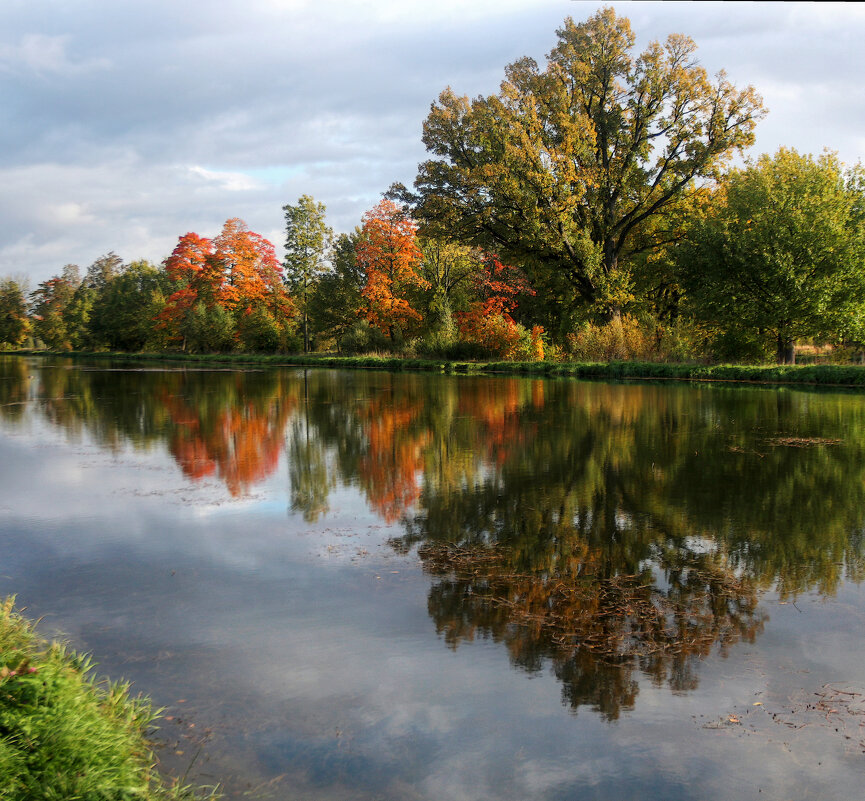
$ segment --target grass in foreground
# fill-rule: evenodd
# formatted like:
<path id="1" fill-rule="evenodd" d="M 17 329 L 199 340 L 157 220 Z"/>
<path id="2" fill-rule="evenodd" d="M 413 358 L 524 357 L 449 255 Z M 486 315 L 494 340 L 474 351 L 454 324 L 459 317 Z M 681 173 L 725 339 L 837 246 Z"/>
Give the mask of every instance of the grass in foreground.
<path id="1" fill-rule="evenodd" d="M 42 642 L 32 624 L 15 611 L 13 598 L 0 602 L 0 800 L 7 801 L 158 801 L 216 797 L 214 793 L 165 782 L 156 771 L 148 731 L 157 715 L 147 699 L 130 696 L 128 684 L 99 681 L 93 677 L 90 658 L 70 651 L 63 644 Z"/>

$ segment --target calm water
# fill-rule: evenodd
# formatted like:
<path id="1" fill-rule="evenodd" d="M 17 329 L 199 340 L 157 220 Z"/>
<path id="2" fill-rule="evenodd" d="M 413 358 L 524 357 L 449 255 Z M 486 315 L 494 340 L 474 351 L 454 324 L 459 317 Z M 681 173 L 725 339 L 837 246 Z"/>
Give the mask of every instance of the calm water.
<path id="1" fill-rule="evenodd" d="M 160 756 L 167 769 L 204 783 L 221 782 L 229 798 L 350 799 L 855 799 L 865 781 L 865 395 L 776 389 L 285 370 L 240 371 L 161 369 L 2 357 L 0 366 L 0 595 L 15 594 L 46 633 L 62 632 L 114 678 L 126 677 L 163 707 Z"/>

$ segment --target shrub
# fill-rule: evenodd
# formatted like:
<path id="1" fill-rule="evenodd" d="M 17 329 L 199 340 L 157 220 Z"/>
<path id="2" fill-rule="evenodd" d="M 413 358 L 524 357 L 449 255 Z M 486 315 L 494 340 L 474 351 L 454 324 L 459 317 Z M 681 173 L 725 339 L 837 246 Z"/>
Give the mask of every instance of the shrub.
<path id="1" fill-rule="evenodd" d="M 382 352 L 389 351 L 392 347 L 390 342 L 379 329 L 370 325 L 366 320 L 360 319 L 354 323 L 347 333 L 341 337 L 339 343 L 341 352 L 348 354 L 360 354 L 375 351 Z"/>
<path id="2" fill-rule="evenodd" d="M 485 357 L 514 358 L 514 353 L 526 333 L 524 329 L 516 324 L 508 314 L 484 314 L 482 304 L 475 304 L 471 311 L 456 315 L 461 338 L 464 342 L 477 344 Z"/>
<path id="3" fill-rule="evenodd" d="M 697 326 L 689 321 L 681 319 L 674 324 L 663 325 L 654 321 L 641 322 L 631 315 L 623 315 L 603 325 L 587 323 L 576 332 L 566 335 L 568 356 L 576 361 L 593 362 L 626 361 L 665 361 L 678 362 L 704 359 L 706 334 Z"/>

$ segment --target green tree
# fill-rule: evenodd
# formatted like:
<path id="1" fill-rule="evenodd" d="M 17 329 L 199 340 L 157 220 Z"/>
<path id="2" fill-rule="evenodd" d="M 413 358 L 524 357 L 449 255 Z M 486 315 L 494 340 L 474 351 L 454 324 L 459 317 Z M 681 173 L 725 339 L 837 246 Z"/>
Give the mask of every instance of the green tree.
<path id="1" fill-rule="evenodd" d="M 39 284 L 37 288 L 30 296 L 31 311 L 34 333 L 49 349 L 68 350 L 72 348 L 66 317 L 67 308 L 70 304 L 74 294 L 81 282 L 78 265 L 66 264 L 60 276 L 55 276 Z"/>
<path id="2" fill-rule="evenodd" d="M 84 277 L 75 290 L 69 304 L 64 312 L 64 316 L 69 340 L 73 349 L 97 348 L 104 347 L 105 343 L 94 329 L 92 319 L 93 310 L 101 295 L 117 276 L 121 275 L 125 268 L 122 259 L 112 251 L 96 259 L 88 268 Z"/>
<path id="3" fill-rule="evenodd" d="M 27 313 L 27 307 L 22 282 L 11 278 L 5 278 L 0 281 L 0 344 L 15 347 L 19 346 L 25 339 L 30 329 L 30 323 Z"/>
<path id="4" fill-rule="evenodd" d="M 446 89 L 425 121 L 423 141 L 433 157 L 420 165 L 413 194 L 397 184 L 390 193 L 411 203 L 422 234 L 446 236 L 497 253 L 504 261 L 528 267 L 533 283 L 563 305 L 562 318 L 581 300 L 608 318 L 616 315 L 632 294 L 629 259 L 635 253 L 658 244 L 660 226 L 648 224 L 657 216 L 670 213 L 701 177 L 713 176 L 726 157 L 752 143 L 754 125 L 764 112 L 753 88 L 736 89 L 721 72 L 713 82 L 694 58 L 695 44 L 683 35 L 670 35 L 664 45 L 653 43 L 641 55 L 632 54 L 635 38 L 628 20 L 607 7 L 580 25 L 568 17 L 543 70 L 529 57 L 509 65 L 499 94 L 470 100 Z"/>
<path id="5" fill-rule="evenodd" d="M 286 229 L 284 276 L 297 304 L 302 317 L 304 352 L 308 352 L 310 348 L 309 325 L 309 303 L 316 281 L 329 269 L 327 261 L 333 238 L 332 229 L 327 226 L 325 219 L 326 208 L 323 203 L 317 203 L 309 195 L 302 195 L 295 206 L 288 204 L 283 207 Z"/>
<path id="6" fill-rule="evenodd" d="M 170 283 L 166 273 L 144 259 L 130 263 L 122 272 L 104 285 L 95 300 L 90 313 L 90 328 L 94 337 L 105 344 L 110 350 L 140 351 L 152 340 L 157 314 L 164 308 L 166 296 L 170 293 Z"/>
<path id="7" fill-rule="evenodd" d="M 235 323 L 232 314 L 220 304 L 209 306 L 199 301 L 186 311 L 180 325 L 180 330 L 186 345 L 186 349 L 193 353 L 230 352 L 235 346 Z"/>
<path id="8" fill-rule="evenodd" d="M 457 338 L 457 327 L 453 317 L 454 311 L 465 311 L 469 306 L 476 278 L 483 271 L 483 254 L 479 249 L 463 246 L 438 238 L 429 238 L 419 242 L 423 256 L 419 272 L 428 283 L 426 324 L 428 343 L 438 345 L 446 345 Z"/>
<path id="9" fill-rule="evenodd" d="M 309 311 L 313 329 L 317 336 L 327 339 L 333 339 L 339 351 L 340 341 L 358 322 L 360 310 L 363 301 L 362 292 L 365 281 L 365 275 L 362 267 L 358 265 L 356 248 L 360 237 L 360 229 L 356 228 L 353 232 L 340 234 L 335 241 L 333 251 L 333 269 L 321 276 L 315 284 L 310 296 Z"/>
<path id="10" fill-rule="evenodd" d="M 722 328 L 771 336 L 775 343 L 778 363 L 794 363 L 796 340 L 803 337 L 862 336 L 865 319 L 865 271 L 861 214 L 862 195 L 855 184 L 856 173 L 847 176 L 836 156 L 827 152 L 817 159 L 783 147 L 773 156 L 763 155 L 757 162 L 729 174 L 705 220 L 696 224 L 681 254 L 682 274 L 697 314 Z"/>

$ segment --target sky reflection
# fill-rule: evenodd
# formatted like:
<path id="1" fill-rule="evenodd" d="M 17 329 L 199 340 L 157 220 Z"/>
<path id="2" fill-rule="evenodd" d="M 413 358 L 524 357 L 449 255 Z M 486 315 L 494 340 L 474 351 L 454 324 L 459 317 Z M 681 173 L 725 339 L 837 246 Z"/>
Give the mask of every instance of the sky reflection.
<path id="1" fill-rule="evenodd" d="M 32 401 L 0 408 L 0 589 L 95 656 L 107 675 L 130 678 L 174 719 L 162 723 L 164 764 L 182 774 L 204 739 L 189 778 L 224 781 L 229 797 L 356 798 L 721 798 L 852 798 L 860 785 L 862 751 L 855 712 L 822 716 L 807 709 L 830 682 L 856 692 L 865 690 L 860 534 L 865 413 L 857 396 L 693 388 L 484 379 L 297 372 L 107 375 L 28 363 L 29 389 L 6 360 L 0 402 Z M 672 604 L 651 627 L 600 602 L 627 578 L 629 604 Z M 203 436 L 217 469 L 199 477 L 187 471 L 174 442 Z M 706 645 L 691 649 L 668 639 L 685 622 L 707 635 Z M 742 603 L 745 619 L 760 622 L 748 636 L 736 635 L 730 604 Z M 248 456 L 250 437 L 261 435 L 267 455 L 278 430 L 277 457 Z M 614 637 L 623 644 L 615 653 L 589 646 Z M 779 444 L 782 439 L 818 437 L 833 443 Z M 788 512 L 779 500 L 799 498 Z"/>

